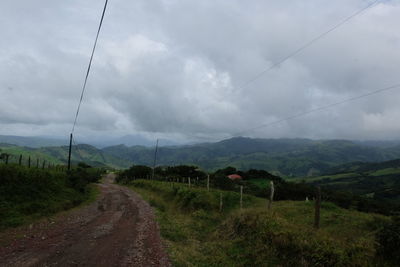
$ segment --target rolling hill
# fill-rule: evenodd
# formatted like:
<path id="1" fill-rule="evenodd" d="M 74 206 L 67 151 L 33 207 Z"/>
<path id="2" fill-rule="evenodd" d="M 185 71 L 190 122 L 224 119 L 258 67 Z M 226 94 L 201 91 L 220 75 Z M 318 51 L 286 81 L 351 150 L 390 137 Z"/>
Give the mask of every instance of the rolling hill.
<path id="1" fill-rule="evenodd" d="M 343 140 L 320 140 L 298 139 L 256 139 L 239 137 L 221 141 L 216 143 L 208 143 L 186 146 L 164 147 L 159 148 L 157 158 L 158 165 L 195 164 L 207 170 L 214 170 L 228 166 L 232 166 L 243 170 L 252 169 L 264 169 L 273 173 L 285 176 L 310 176 L 323 173 L 335 166 L 356 161 L 365 162 L 378 162 L 400 158 L 400 146 L 375 146 Z M 155 149 L 138 146 L 129 147 L 122 145 L 103 148 L 104 153 L 133 162 L 137 164 L 152 165 Z"/>
<path id="2" fill-rule="evenodd" d="M 26 165 L 29 157 L 31 157 L 32 165 L 35 165 L 37 160 L 41 162 L 44 160 L 48 163 L 55 164 L 66 164 L 68 155 L 68 146 L 56 146 L 36 148 L 16 146 L 17 145 L 4 144 L 0 144 L 0 153 L 6 153 L 11 155 L 9 162 L 19 162 L 19 156 L 22 155 L 23 159 L 23 164 Z M 130 166 L 130 162 L 121 158 L 117 158 L 109 154 L 104 153 L 102 150 L 89 145 L 81 144 L 83 145 L 74 146 L 72 150 L 71 157 L 72 163 L 84 162 L 93 166 L 106 166 L 114 168 L 126 168 Z"/>
<path id="3" fill-rule="evenodd" d="M 256 139 L 241 137 L 237 137 L 214 143 L 205 143 L 192 145 L 160 147 L 157 154 L 157 165 L 194 164 L 206 170 L 212 171 L 230 166 L 243 170 L 254 169 L 263 169 L 275 174 L 288 177 L 295 177 L 314 176 L 334 171 L 339 166 L 353 162 L 381 162 L 400 158 L 400 145 L 396 142 L 363 142 L 340 140 L 281 139 Z M 106 147 L 102 149 L 89 145 L 78 145 L 79 153 L 74 145 L 73 158 L 74 162 L 83 160 L 89 164 L 97 166 L 106 165 L 117 168 L 125 168 L 133 164 L 140 164 L 152 166 L 154 158 L 154 148 L 142 146 L 131 146 L 119 145 Z M 59 163 L 65 162 L 67 155 L 67 146 L 49 146 L 38 148 L 24 147 L 2 144 L 0 149 L 11 154 L 30 154 Z"/>
<path id="4" fill-rule="evenodd" d="M 353 194 L 365 196 L 375 200 L 380 200 L 389 201 L 393 203 L 400 203 L 400 159 L 376 163 L 357 162 L 345 164 L 330 170 L 330 172 L 321 176 L 301 178 L 298 178 L 291 180 L 299 182 L 303 181 L 310 184 L 320 186 L 334 191 L 349 192 Z"/>

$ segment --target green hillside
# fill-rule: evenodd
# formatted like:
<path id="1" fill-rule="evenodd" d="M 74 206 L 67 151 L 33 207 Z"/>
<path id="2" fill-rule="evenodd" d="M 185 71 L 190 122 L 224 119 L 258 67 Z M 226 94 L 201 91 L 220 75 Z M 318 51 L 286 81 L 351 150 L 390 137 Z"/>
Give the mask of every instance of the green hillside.
<path id="1" fill-rule="evenodd" d="M 18 163 L 20 155 L 23 157 L 22 164 L 27 166 L 28 162 L 28 157 L 31 157 L 31 164 L 36 166 L 38 158 L 41 165 L 44 159 L 48 165 L 48 163 L 55 164 L 66 164 L 68 156 L 68 146 L 64 146 L 56 147 L 58 146 L 36 148 L 26 147 L 22 147 L 14 145 L 4 144 L 0 144 L 0 153 L 5 153 L 11 155 L 9 159 L 10 163 Z M 90 165 L 99 167 L 103 166 L 107 166 L 115 168 L 125 168 L 132 164 L 128 161 L 105 153 L 101 150 L 89 145 L 78 145 L 73 147 L 71 155 L 71 160 L 73 164 L 77 164 L 79 162 L 84 162 Z"/>
<path id="2" fill-rule="evenodd" d="M 22 146 L 32 147 L 35 148 L 51 146 L 60 146 L 68 144 L 68 140 L 57 139 L 53 138 L 35 137 L 14 136 L 8 135 L 0 135 L 0 143 L 13 144 L 13 145 Z"/>
<path id="3" fill-rule="evenodd" d="M 339 140 L 317 141 L 305 139 L 255 139 L 239 137 L 218 142 L 176 147 L 162 147 L 158 149 L 157 162 L 160 165 L 193 164 L 209 171 L 231 166 L 244 170 L 251 169 L 264 169 L 270 172 L 286 176 L 300 176 L 317 175 L 325 172 L 338 165 L 355 161 L 376 162 L 400 158 L 400 146 L 371 146 L 356 142 Z M 127 147 L 122 145 L 103 148 L 105 153 L 131 161 L 137 164 L 152 165 L 154 154 L 154 148 L 148 148 L 139 146 Z"/>
<path id="4" fill-rule="evenodd" d="M 375 200 L 389 201 L 395 203 L 400 203 L 400 159 L 376 163 L 364 163 L 356 162 L 343 165 L 331 170 L 330 174 L 320 176 L 291 179 L 291 181 L 304 181 L 313 185 L 319 185 L 330 190 L 337 191 L 349 192 L 353 194 L 365 196 Z"/>
<path id="5" fill-rule="evenodd" d="M 212 171 L 230 166 L 243 170 L 254 169 L 263 169 L 275 174 L 286 177 L 314 176 L 333 171 L 337 171 L 337 165 L 344 169 L 346 163 L 359 162 L 380 162 L 400 158 L 400 146 L 395 143 L 373 144 L 339 140 L 278 139 L 255 139 L 240 137 L 217 142 L 192 145 L 167 147 L 159 147 L 157 155 L 157 165 L 167 165 L 192 164 L 200 167 L 205 170 Z M 83 161 L 94 166 L 108 166 L 118 168 L 127 168 L 132 164 L 136 164 L 152 166 L 154 159 L 154 148 L 139 146 L 128 147 L 124 145 L 113 146 L 99 149 L 89 145 L 74 146 L 72 158 L 74 162 Z M 60 164 L 65 163 L 67 156 L 67 146 L 55 146 L 36 148 L 24 147 L 2 144 L 0 148 L 4 152 L 16 155 L 21 154 L 43 159 Z"/>

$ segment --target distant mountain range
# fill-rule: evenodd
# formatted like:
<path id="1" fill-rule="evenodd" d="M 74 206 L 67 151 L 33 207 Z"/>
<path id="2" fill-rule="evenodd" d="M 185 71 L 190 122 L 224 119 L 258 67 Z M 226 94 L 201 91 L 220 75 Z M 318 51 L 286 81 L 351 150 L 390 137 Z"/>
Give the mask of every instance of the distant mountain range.
<path id="1" fill-rule="evenodd" d="M 107 138 L 101 137 L 93 137 L 80 139 L 78 140 L 80 143 L 84 143 L 100 148 L 117 145 L 123 144 L 129 146 L 133 146 L 137 145 L 149 147 L 154 147 L 157 140 L 151 140 L 140 135 L 126 135 L 119 137 L 112 138 L 106 137 Z M 19 146 L 23 146 L 35 148 L 54 146 L 61 146 L 69 144 L 69 135 L 64 138 L 58 137 L 36 137 L 22 136 L 0 135 L 0 143 L 13 144 Z M 159 140 L 160 145 L 165 146 L 180 145 L 183 143 L 176 142 L 171 140 L 163 139 Z"/>
<path id="2" fill-rule="evenodd" d="M 188 146 L 162 147 L 158 149 L 157 162 L 161 165 L 171 165 L 184 163 L 197 165 L 205 169 L 214 170 L 228 166 L 232 166 L 244 170 L 253 168 L 262 169 L 285 176 L 299 176 L 316 175 L 330 169 L 334 166 L 355 161 L 368 162 L 376 162 L 400 158 L 400 145 L 387 146 L 383 144 L 378 146 L 343 140 L 332 140 L 318 141 L 306 139 L 257 139 L 238 137 L 214 143 L 197 144 Z M 150 165 L 153 160 L 154 149 L 136 146 L 130 147 L 119 145 L 102 149 L 105 153 L 137 163 Z"/>
<path id="3" fill-rule="evenodd" d="M 157 165 L 193 164 L 207 170 L 214 170 L 230 166 L 245 170 L 253 168 L 262 169 L 284 176 L 312 176 L 327 172 L 336 166 L 352 162 L 378 162 L 396 159 L 400 158 L 400 142 L 392 141 L 371 141 L 367 142 L 338 140 L 283 139 L 257 139 L 238 137 L 214 143 L 207 143 L 191 145 L 160 147 L 157 154 Z M 90 145 L 78 145 L 80 153 L 74 148 L 73 157 L 74 161 L 80 161 L 80 155 L 87 163 L 95 165 L 107 165 L 118 168 L 125 168 L 132 164 L 142 164 L 151 166 L 154 159 L 154 147 L 117 145 L 100 149 Z M 67 146 L 32 148 L 17 146 L 0 145 L 0 149 L 18 154 L 21 150 L 25 153 L 37 153 L 42 156 L 51 157 L 54 161 L 65 162 L 67 155 Z M 35 138 L 36 146 L 39 141 Z"/>
<path id="4" fill-rule="evenodd" d="M 56 138 L 42 137 L 32 137 L 16 136 L 4 135 L 0 135 L 0 143 L 9 144 L 13 144 L 19 146 L 23 146 L 35 148 L 43 147 L 48 146 L 58 146 L 67 145 L 69 140 L 65 139 L 66 140 Z"/>

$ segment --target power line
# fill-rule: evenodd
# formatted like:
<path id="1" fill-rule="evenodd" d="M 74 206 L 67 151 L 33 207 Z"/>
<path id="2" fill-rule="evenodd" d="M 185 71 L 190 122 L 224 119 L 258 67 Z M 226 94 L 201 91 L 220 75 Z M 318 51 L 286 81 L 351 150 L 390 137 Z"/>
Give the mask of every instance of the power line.
<path id="1" fill-rule="evenodd" d="M 372 7 L 377 4 L 380 0 L 376 0 L 371 3 L 365 7 L 357 11 L 348 17 L 347 17 L 331 28 L 312 39 L 288 55 L 277 62 L 273 64 L 269 67 L 263 70 L 250 79 L 245 82 L 238 87 L 239 88 L 243 89 L 244 88 L 258 79 L 268 72 L 277 67 L 289 59 L 293 57 L 327 35 L 360 14 L 366 10 Z"/>
<path id="2" fill-rule="evenodd" d="M 383 88 L 373 91 L 360 95 L 356 96 L 337 102 L 329 104 L 330 105 L 323 106 L 313 109 L 300 113 L 289 116 L 282 119 L 281 119 L 257 126 L 235 134 L 235 135 L 232 136 L 241 136 L 242 134 L 257 130 L 263 128 L 268 127 L 272 125 L 279 124 L 283 122 L 297 118 L 314 112 L 323 110 L 327 109 L 349 102 L 357 100 L 361 98 L 362 98 L 380 93 L 386 91 L 396 88 L 400 87 L 400 82 L 399 84 L 395 84 L 388 87 Z"/>
<path id="3" fill-rule="evenodd" d="M 98 39 L 99 35 L 102 25 L 107 6 L 108 2 L 108 0 L 106 0 L 104 6 L 101 18 L 97 32 L 96 36 L 91 55 L 86 74 L 80 98 L 75 117 L 71 133 L 74 133 L 74 131 L 79 113 L 81 104 L 83 99 L 84 94 L 86 87 L 87 82 L 90 71 L 93 58 L 97 44 Z"/>

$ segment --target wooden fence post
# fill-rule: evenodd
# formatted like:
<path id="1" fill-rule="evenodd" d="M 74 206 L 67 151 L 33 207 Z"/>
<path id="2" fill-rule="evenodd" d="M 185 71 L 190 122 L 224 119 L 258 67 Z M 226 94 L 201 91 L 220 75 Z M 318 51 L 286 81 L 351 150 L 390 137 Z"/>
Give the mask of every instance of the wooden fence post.
<path id="1" fill-rule="evenodd" d="M 192 178 L 188 177 L 188 181 L 189 189 L 191 186 L 191 179 Z"/>
<path id="2" fill-rule="evenodd" d="M 321 190 L 320 186 L 318 186 L 316 191 L 315 208 L 314 228 L 319 229 L 320 225 L 320 217 L 321 199 Z"/>
<path id="3" fill-rule="evenodd" d="M 241 184 L 240 189 L 240 208 L 242 211 L 243 205 L 243 187 Z"/>
<path id="4" fill-rule="evenodd" d="M 5 164 L 7 165 L 9 160 L 9 156 L 11 155 L 7 154 L 5 156 Z"/>
<path id="5" fill-rule="evenodd" d="M 209 189 L 210 181 L 210 176 L 208 173 L 207 178 L 207 191 L 209 191 L 210 187 Z"/>
<path id="6" fill-rule="evenodd" d="M 44 160 L 43 159 L 42 168 L 43 170 L 45 167 L 45 165 L 46 161 Z"/>
<path id="7" fill-rule="evenodd" d="M 36 167 L 39 168 L 39 159 L 37 159 L 37 163 Z"/>
<path id="8" fill-rule="evenodd" d="M 220 192 L 220 198 L 219 211 L 222 212 L 223 207 L 222 192 Z"/>
<path id="9" fill-rule="evenodd" d="M 22 154 L 20 154 L 19 159 L 19 165 L 22 165 Z"/>
<path id="10" fill-rule="evenodd" d="M 275 192 L 274 185 L 273 181 L 270 181 L 270 195 L 268 205 L 268 210 L 270 210 L 271 209 L 274 196 L 274 190 Z"/>
<path id="11" fill-rule="evenodd" d="M 28 168 L 30 168 L 31 164 L 31 157 L 29 155 L 28 162 Z"/>

